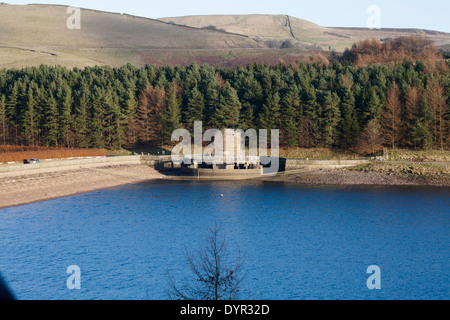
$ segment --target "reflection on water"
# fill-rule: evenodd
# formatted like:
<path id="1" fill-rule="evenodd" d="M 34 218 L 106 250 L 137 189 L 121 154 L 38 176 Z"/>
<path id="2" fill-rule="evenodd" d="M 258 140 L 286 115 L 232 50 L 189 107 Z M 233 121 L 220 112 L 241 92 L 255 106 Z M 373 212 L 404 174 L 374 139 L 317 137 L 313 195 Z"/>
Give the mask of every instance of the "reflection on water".
<path id="1" fill-rule="evenodd" d="M 393 187 L 312 187 L 256 182 L 167 182 L 159 181 L 121 187 L 14 208 L 0 210 L 0 270 L 19 299 L 167 299 L 167 269 L 176 278 L 181 278 L 188 273 L 184 259 L 186 250 L 199 248 L 209 227 L 217 220 L 221 223 L 231 249 L 239 247 L 246 257 L 245 274 L 241 298 L 246 299 L 449 299 L 448 263 L 449 259 L 449 188 Z M 382 290 L 368 290 L 366 269 L 369 265 L 377 265 L 381 268 Z M 67 290 L 67 266 L 76 265 L 81 268 L 81 290 Z"/>

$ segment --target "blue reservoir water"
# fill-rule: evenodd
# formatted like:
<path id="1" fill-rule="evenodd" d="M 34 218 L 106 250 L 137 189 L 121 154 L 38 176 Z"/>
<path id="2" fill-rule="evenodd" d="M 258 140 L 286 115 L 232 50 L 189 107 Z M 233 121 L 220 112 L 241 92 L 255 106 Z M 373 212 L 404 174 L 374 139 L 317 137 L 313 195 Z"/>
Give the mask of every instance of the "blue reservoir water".
<path id="1" fill-rule="evenodd" d="M 95 299 L 99 300 L 136 299 L 167 300 L 167 271 L 177 281 L 191 275 L 185 261 L 186 251 L 195 251 L 205 245 L 205 235 L 216 219 L 221 224 L 231 254 L 238 248 L 245 257 L 244 276 L 240 299 L 297 300 L 302 299 L 449 299 L 450 188 L 411 187 L 333 187 L 301 186 L 260 182 L 168 182 L 158 181 L 125 186 L 13 208 L 0 210 L 0 271 L 18 299 Z M 69 276 L 66 269 L 73 264 L 80 267 L 81 290 L 68 290 L 66 282 Z M 367 268 L 372 265 L 380 266 L 381 289 L 369 290 L 367 286 Z"/>

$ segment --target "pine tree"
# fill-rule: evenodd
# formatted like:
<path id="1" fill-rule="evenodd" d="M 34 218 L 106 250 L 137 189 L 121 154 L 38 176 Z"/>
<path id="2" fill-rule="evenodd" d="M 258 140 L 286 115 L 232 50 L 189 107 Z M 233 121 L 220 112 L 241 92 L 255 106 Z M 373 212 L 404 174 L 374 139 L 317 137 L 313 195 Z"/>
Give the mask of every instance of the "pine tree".
<path id="1" fill-rule="evenodd" d="M 30 84 L 25 97 L 25 103 L 24 107 L 25 107 L 23 116 L 22 129 L 25 136 L 25 143 L 29 145 L 35 145 L 36 141 L 37 130 L 37 126 L 35 121 L 35 117 L 36 101 L 34 97 L 34 89 L 36 85 L 34 82 Z"/>
<path id="2" fill-rule="evenodd" d="M 354 95 L 352 91 L 349 87 L 344 87 L 340 105 L 341 115 L 341 120 L 338 126 L 339 142 L 339 146 L 345 149 L 352 147 L 355 143 L 356 140 L 359 135 L 360 129 L 358 121 L 357 114 L 355 106 L 355 99 Z"/>
<path id="3" fill-rule="evenodd" d="M 253 106 L 262 105 L 264 96 L 262 87 L 260 83 L 255 79 L 253 72 L 244 71 L 246 73 L 239 74 L 239 78 L 233 86 L 237 90 L 239 99 L 244 106 L 246 102 Z"/>
<path id="4" fill-rule="evenodd" d="M 136 100 L 134 87 L 127 89 L 124 98 L 124 104 L 123 113 L 125 120 L 126 124 L 125 125 L 126 129 L 125 136 L 125 142 L 128 147 L 132 147 L 138 140 L 138 126 L 137 115 L 138 101 Z"/>
<path id="5" fill-rule="evenodd" d="M 302 114 L 301 105 L 298 88 L 294 85 L 285 95 L 281 101 L 282 135 L 282 143 L 291 146 L 297 146 L 298 142 L 298 126 L 300 122 L 300 118 Z"/>
<path id="6" fill-rule="evenodd" d="M 47 103 L 48 95 L 45 89 L 42 85 L 41 87 L 37 88 L 35 96 L 36 101 L 35 116 L 35 121 L 37 126 L 36 135 L 36 145 L 40 146 L 40 145 L 44 144 L 44 145 L 48 146 L 48 141 L 46 137 L 47 134 L 45 128 L 45 124 L 47 121 L 46 110 L 47 112 Z"/>
<path id="7" fill-rule="evenodd" d="M 123 126 L 124 118 L 121 112 L 119 103 L 117 98 L 112 91 L 108 91 L 104 97 L 103 103 L 104 101 L 105 117 L 105 141 L 107 146 L 112 149 L 120 149 L 124 142 L 124 135 Z"/>
<path id="8" fill-rule="evenodd" d="M 412 135 L 412 130 L 415 126 L 417 121 L 420 108 L 420 102 L 422 98 L 419 89 L 415 86 L 408 88 L 405 93 L 405 105 L 403 117 L 403 121 L 405 125 L 405 141 L 406 145 L 410 147 L 414 147 Z"/>
<path id="9" fill-rule="evenodd" d="M 310 87 L 305 88 L 304 94 L 302 99 L 303 103 L 304 116 L 301 122 L 300 139 L 300 145 L 308 148 L 312 147 L 316 145 L 319 138 L 319 114 L 321 113 L 321 109 L 317 101 L 316 92 L 313 86 L 308 86 Z"/>
<path id="10" fill-rule="evenodd" d="M 367 99 L 364 101 L 363 120 L 366 123 L 372 119 L 377 118 L 375 119 L 380 119 L 382 112 L 382 102 L 380 97 L 376 91 L 374 87 L 370 87 L 370 88 L 367 92 Z"/>
<path id="11" fill-rule="evenodd" d="M 215 121 L 214 116 L 220 102 L 220 98 L 219 89 L 216 83 L 209 82 L 206 86 L 204 97 L 205 97 L 205 106 L 203 114 L 204 114 L 204 120 L 207 127 L 212 128 L 217 128 L 217 124 L 213 122 Z"/>
<path id="12" fill-rule="evenodd" d="M 45 109 L 45 114 L 43 127 L 45 131 L 45 137 L 44 139 L 46 146 L 51 146 L 58 147 L 58 136 L 59 132 L 58 123 L 58 109 L 57 102 L 52 93 L 50 91 L 49 97 L 44 100 L 46 106 Z"/>
<path id="13" fill-rule="evenodd" d="M 72 91 L 68 84 L 63 84 L 58 91 L 57 101 L 59 106 L 58 110 L 59 120 L 59 139 L 64 146 L 69 147 L 71 146 L 71 136 L 72 130 L 71 132 L 72 120 L 72 103 L 73 105 Z"/>
<path id="14" fill-rule="evenodd" d="M 276 129 L 281 129 L 281 113 L 280 96 L 278 92 L 275 92 L 274 94 L 267 97 L 266 102 L 263 106 L 261 111 L 258 117 L 258 122 L 261 129 L 265 129 L 269 130 Z"/>
<path id="15" fill-rule="evenodd" d="M 20 118 L 19 111 L 19 89 L 18 82 L 15 82 L 8 97 L 6 105 L 6 111 L 9 122 L 12 128 L 12 136 L 14 136 L 9 139 L 9 143 L 14 143 L 12 144 L 18 145 L 19 141 L 19 121 L 20 123 L 19 116 Z"/>
<path id="16" fill-rule="evenodd" d="M 239 121 L 240 111 L 242 106 L 237 94 L 236 90 L 227 82 L 224 86 L 220 97 L 219 104 L 213 117 L 213 120 L 217 126 L 216 129 L 223 128 L 237 128 L 239 125 Z"/>
<path id="17" fill-rule="evenodd" d="M 337 136 L 337 132 L 336 129 L 340 121 L 340 112 L 339 108 L 340 100 L 337 94 L 334 92 L 327 91 L 324 95 L 322 103 L 322 108 L 323 112 L 321 116 L 320 127 L 321 131 L 320 136 L 321 142 L 324 147 L 332 147 L 334 143 Z"/>
<path id="18" fill-rule="evenodd" d="M 433 145 L 433 129 L 432 131 L 433 117 L 431 107 L 427 100 L 427 96 L 424 96 L 420 104 L 420 113 L 418 119 L 415 124 L 411 129 L 411 135 L 412 141 L 416 147 L 426 150 L 431 149 Z"/>
<path id="19" fill-rule="evenodd" d="M 6 99 L 4 95 L 1 95 L 0 100 L 0 136 L 0 140 L 3 145 L 6 145 L 7 137 L 7 122 L 6 103 Z"/>
<path id="20" fill-rule="evenodd" d="M 240 129 L 242 129 L 245 131 L 249 129 L 253 129 L 254 127 L 254 111 L 255 107 L 248 102 L 244 102 L 241 109 L 239 119 L 240 119 L 239 123 Z"/>
<path id="21" fill-rule="evenodd" d="M 95 87 L 92 91 L 92 101 L 90 111 L 88 135 L 89 142 L 91 147 L 96 148 L 105 148 L 106 146 L 104 137 L 105 133 L 105 119 L 104 102 L 105 90 L 98 87 Z"/>
<path id="22" fill-rule="evenodd" d="M 166 102 L 167 106 L 166 111 L 164 115 L 164 140 L 168 142 L 171 141 L 171 136 L 174 131 L 182 127 L 181 122 L 181 101 L 179 95 L 181 89 L 176 82 L 172 82 L 167 93 L 167 100 Z"/>
<path id="23" fill-rule="evenodd" d="M 204 121 L 205 100 L 202 94 L 195 85 L 190 91 L 187 96 L 187 100 L 186 107 L 183 113 L 183 121 L 186 125 L 189 130 L 193 130 L 195 120 L 196 121 Z"/>
<path id="24" fill-rule="evenodd" d="M 83 148 L 88 148 L 90 144 L 89 143 L 88 135 L 89 117 L 90 101 L 89 100 L 90 92 L 87 86 L 83 83 L 78 93 L 77 101 L 75 105 L 74 124 L 74 131 L 76 135 L 76 146 Z"/>
<path id="25" fill-rule="evenodd" d="M 149 111 L 149 106 L 150 100 L 148 94 L 149 89 L 150 85 L 148 85 L 146 89 L 140 93 L 138 101 L 137 114 L 138 128 L 139 126 L 138 136 L 140 142 L 145 142 L 149 141 L 150 120 Z"/>

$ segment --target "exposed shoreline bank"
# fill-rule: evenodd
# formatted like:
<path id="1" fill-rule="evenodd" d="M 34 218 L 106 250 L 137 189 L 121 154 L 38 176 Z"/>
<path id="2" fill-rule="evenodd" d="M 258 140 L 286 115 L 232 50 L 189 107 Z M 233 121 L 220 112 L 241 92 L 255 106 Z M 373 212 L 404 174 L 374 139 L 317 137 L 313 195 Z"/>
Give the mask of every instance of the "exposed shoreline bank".
<path id="1" fill-rule="evenodd" d="M 30 170 L 20 170 L 9 172 L 0 172 L 0 209 L 18 206 L 115 187 L 154 180 L 175 180 L 160 173 L 147 164 L 139 164 L 134 160 L 130 162 L 90 163 L 79 165 L 71 165 L 51 167 L 46 167 Z M 327 169 L 309 171 L 297 173 L 293 172 L 272 176 L 263 176 L 259 178 L 248 180 L 288 183 L 303 185 L 370 186 L 419 186 L 450 187 L 450 175 L 446 171 L 437 173 L 433 171 L 420 172 L 392 170 L 392 167 L 384 168 L 363 166 L 362 170 L 351 168 Z"/>
<path id="2" fill-rule="evenodd" d="M 165 178 L 164 176 L 149 166 L 138 164 L 128 164 L 96 164 L 77 166 L 70 166 L 54 168 L 45 168 L 27 171 L 21 171 L 0 173 L 0 209 L 19 206 L 37 202 L 45 201 L 114 187 Z"/>
<path id="3" fill-rule="evenodd" d="M 262 181 L 280 182 L 297 184 L 301 185 L 356 186 L 419 186 L 442 187 L 450 187 L 450 175 L 446 174 L 424 174 L 420 175 L 408 173 L 390 172 L 362 171 L 343 169 L 337 169 L 333 170 L 327 170 L 315 171 L 298 174 L 290 174 L 275 176 L 270 176 L 261 178 Z"/>

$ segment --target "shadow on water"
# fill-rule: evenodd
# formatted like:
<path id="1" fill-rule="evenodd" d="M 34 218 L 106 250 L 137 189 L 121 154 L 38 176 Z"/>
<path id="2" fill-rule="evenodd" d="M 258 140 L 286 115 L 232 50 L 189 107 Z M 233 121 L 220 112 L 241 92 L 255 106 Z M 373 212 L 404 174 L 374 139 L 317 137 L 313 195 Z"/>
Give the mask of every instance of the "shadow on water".
<path id="1" fill-rule="evenodd" d="M 14 296 L 3 279 L 2 278 L 0 274 L 0 300 L 4 301 L 7 300 L 15 300 L 15 298 Z"/>

